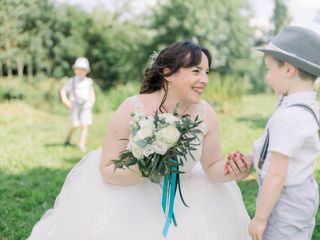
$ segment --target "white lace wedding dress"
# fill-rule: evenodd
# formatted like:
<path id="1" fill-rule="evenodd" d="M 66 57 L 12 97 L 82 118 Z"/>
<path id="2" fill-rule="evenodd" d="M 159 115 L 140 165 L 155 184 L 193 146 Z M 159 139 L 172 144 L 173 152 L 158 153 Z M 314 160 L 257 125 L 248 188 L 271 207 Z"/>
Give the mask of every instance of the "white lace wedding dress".
<path id="1" fill-rule="evenodd" d="M 118 186 L 104 183 L 100 174 L 99 165 L 101 150 L 94 151 L 85 156 L 69 173 L 60 193 L 57 198 L 53 209 L 48 210 L 33 228 L 29 240 L 132 240 L 158 240 L 162 239 L 175 240 L 249 240 L 248 231 L 249 217 L 243 203 L 241 192 L 235 182 L 223 183 L 211 183 L 203 171 L 199 162 L 202 147 L 201 146 L 194 153 L 196 162 L 190 158 L 185 166 L 180 169 L 186 173 L 181 175 L 181 184 L 183 196 L 189 208 L 185 207 L 177 194 L 175 202 L 174 211 L 178 226 L 171 225 L 166 239 L 162 235 L 162 231 L 165 221 L 165 216 L 161 207 L 162 187 L 158 184 L 152 183 L 147 180 L 134 186 Z M 197 114 L 201 116 L 205 115 L 206 102 L 200 102 Z M 143 108 L 137 97 L 131 97 L 137 112 Z M 204 123 L 202 127 L 205 133 Z"/>

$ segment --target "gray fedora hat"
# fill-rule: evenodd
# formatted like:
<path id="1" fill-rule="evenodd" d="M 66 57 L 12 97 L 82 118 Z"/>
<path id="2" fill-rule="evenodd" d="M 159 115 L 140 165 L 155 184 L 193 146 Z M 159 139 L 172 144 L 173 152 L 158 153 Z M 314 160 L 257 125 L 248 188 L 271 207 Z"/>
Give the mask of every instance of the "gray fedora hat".
<path id="1" fill-rule="evenodd" d="M 316 76 L 320 76 L 320 36 L 316 33 L 308 29 L 302 27 L 294 26 L 288 26 L 276 35 L 266 47 L 262 47 L 256 48 L 256 50 L 269 54 L 280 60 L 288 63 L 304 71 L 312 74 Z"/>

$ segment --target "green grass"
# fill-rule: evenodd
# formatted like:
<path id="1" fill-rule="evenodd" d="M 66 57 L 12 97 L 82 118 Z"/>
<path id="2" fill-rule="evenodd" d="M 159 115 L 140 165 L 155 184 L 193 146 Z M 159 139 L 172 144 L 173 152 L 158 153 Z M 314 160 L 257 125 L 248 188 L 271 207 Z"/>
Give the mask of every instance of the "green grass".
<path id="1" fill-rule="evenodd" d="M 41 217 L 45 210 L 53 206 L 55 198 L 59 192 L 67 173 L 79 160 L 83 155 L 75 146 L 67 147 L 62 146 L 65 135 L 69 127 L 68 111 L 63 108 L 56 112 L 44 111 L 22 102 L 0 103 L 0 216 L 0 240 L 26 239 L 36 221 Z M 236 109 L 228 114 L 219 114 L 220 128 L 222 143 L 223 153 L 240 149 L 245 152 L 250 152 L 252 141 L 261 134 L 268 118 L 275 107 L 276 101 L 275 97 L 264 95 L 246 96 Z M 92 150 L 100 147 L 103 141 L 103 135 L 113 108 L 110 98 L 101 96 L 99 106 L 100 110 L 94 114 L 94 124 L 89 131 L 88 148 Z M 255 198 L 257 191 L 257 186 L 254 173 L 248 180 L 239 182 L 243 195 L 245 203 L 250 215 L 253 216 L 255 207 Z M 320 214 L 318 211 L 317 220 L 318 224 L 314 234 L 313 240 L 320 239 Z M 320 182 L 320 173 L 318 169 L 317 178 Z M 74 142 L 79 136 L 74 136 Z"/>

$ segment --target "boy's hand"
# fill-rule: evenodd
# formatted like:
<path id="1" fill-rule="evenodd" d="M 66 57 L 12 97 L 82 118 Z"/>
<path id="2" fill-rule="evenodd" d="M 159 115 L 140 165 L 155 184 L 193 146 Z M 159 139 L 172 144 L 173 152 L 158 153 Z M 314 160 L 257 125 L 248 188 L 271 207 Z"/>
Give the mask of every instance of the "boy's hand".
<path id="1" fill-rule="evenodd" d="M 69 98 L 68 99 L 67 93 L 65 89 L 65 87 L 62 87 L 60 91 L 60 96 L 62 101 L 64 105 L 68 107 L 70 110 L 72 107 L 72 103 Z"/>
<path id="2" fill-rule="evenodd" d="M 70 109 L 72 109 L 72 102 L 71 101 L 68 101 L 64 102 L 65 105 L 66 106 Z"/>
<path id="3" fill-rule="evenodd" d="M 251 236 L 252 240 L 262 240 L 263 234 L 265 230 L 267 223 L 267 221 L 265 220 L 259 219 L 255 217 L 254 217 L 250 223 L 249 228 L 249 235 Z"/>

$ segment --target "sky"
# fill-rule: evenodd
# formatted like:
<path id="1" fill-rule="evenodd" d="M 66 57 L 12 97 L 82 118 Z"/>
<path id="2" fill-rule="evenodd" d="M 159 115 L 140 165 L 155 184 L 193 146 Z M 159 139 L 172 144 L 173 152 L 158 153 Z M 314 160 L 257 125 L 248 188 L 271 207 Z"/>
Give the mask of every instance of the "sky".
<path id="1" fill-rule="evenodd" d="M 289 8 L 289 12 L 293 19 L 292 20 L 291 25 L 303 26 L 313 30 L 320 34 L 320 0 L 285 0 Z M 265 27 L 267 28 L 269 24 L 273 9 L 273 0 L 250 0 L 253 9 L 256 17 L 252 20 L 252 24 Z M 90 0 L 92 1 L 84 0 L 56 0 L 62 2 L 66 2 L 90 9 L 99 3 L 110 9 L 114 8 L 114 4 L 122 0 Z M 156 0 L 131 0 L 132 5 L 137 12 L 143 11 L 149 6 L 156 3 Z M 318 24 L 315 20 L 317 15 L 319 15 L 318 20 Z"/>
<path id="2" fill-rule="evenodd" d="M 320 34 L 320 0 L 286 0 L 287 5 L 289 9 L 289 13 L 292 17 L 292 21 L 290 25 L 302 26 L 313 30 Z M 254 20 L 255 24 L 263 26 L 268 26 L 273 10 L 273 0 L 250 0 L 252 6 L 256 16 Z M 314 21 L 318 19 L 319 22 Z"/>

